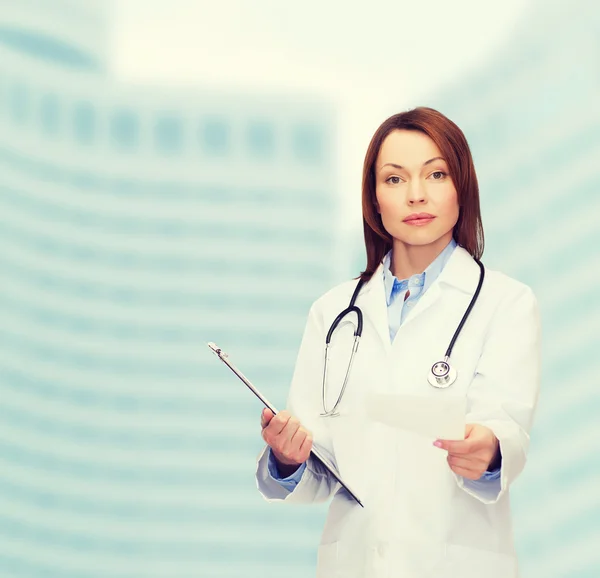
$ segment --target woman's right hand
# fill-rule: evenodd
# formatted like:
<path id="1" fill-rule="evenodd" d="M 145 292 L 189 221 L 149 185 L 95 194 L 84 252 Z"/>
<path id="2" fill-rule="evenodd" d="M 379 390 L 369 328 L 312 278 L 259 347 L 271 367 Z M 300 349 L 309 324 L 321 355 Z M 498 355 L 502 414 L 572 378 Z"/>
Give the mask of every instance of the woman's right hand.
<path id="1" fill-rule="evenodd" d="M 312 446 L 312 436 L 310 432 L 301 426 L 300 422 L 287 411 L 281 411 L 275 415 L 270 410 L 265 408 L 262 413 L 261 419 L 262 437 L 271 449 L 279 465 L 283 466 L 280 473 L 290 475 L 303 463 L 308 459 Z"/>

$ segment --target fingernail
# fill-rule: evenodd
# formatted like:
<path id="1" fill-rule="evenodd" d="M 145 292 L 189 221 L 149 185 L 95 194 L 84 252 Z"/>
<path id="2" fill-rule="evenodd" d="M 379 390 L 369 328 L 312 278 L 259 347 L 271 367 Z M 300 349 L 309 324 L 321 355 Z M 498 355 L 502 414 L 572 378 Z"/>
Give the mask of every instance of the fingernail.
<path id="1" fill-rule="evenodd" d="M 432 444 L 436 447 L 441 448 L 442 446 L 442 442 L 438 440 L 437 440 Z"/>

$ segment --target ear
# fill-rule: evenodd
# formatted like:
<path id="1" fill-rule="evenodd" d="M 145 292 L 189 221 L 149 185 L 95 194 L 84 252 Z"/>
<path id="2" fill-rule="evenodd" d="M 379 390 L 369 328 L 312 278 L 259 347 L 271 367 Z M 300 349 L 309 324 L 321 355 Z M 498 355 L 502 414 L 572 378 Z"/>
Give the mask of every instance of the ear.
<path id="1" fill-rule="evenodd" d="M 377 200 L 376 199 L 374 203 L 377 213 L 380 214 L 381 214 L 381 211 L 380 206 Z"/>

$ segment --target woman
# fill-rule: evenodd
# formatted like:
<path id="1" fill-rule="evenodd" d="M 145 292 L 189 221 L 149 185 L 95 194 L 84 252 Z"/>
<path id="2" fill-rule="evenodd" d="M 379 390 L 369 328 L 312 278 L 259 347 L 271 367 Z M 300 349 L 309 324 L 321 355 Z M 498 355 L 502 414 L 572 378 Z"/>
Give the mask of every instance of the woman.
<path id="1" fill-rule="evenodd" d="M 321 416 L 337 403 L 353 344 L 353 327 L 344 323 L 334 331 L 328 356 L 326 400 L 323 404 L 324 345 L 328 330 L 337 315 L 347 307 L 358 281 L 338 285 L 316 301 L 310 311 L 289 394 L 288 410 L 275 415 L 265 409 L 262 416 L 263 437 L 268 445 L 259 458 L 257 476 L 259 489 L 266 499 L 300 503 L 322 502 L 333 497 L 318 552 L 318 577 L 511 578 L 518 576 L 511 526 L 509 487 L 524 467 L 540 377 L 540 332 L 537 302 L 531 290 L 520 282 L 478 265 L 483 245 L 478 186 L 470 150 L 461 129 L 440 113 L 429 108 L 419 108 L 387 118 L 372 138 L 364 163 L 362 202 L 367 261 L 356 303 L 364 315 L 364 327 L 337 417 Z M 392 408 L 414 399 L 427 409 L 465 401 L 466 417 L 464 439 L 433 439 L 418 429 L 383 421 L 371 409 L 386 400 Z M 480 292 L 453 348 L 449 362 L 459 373 L 450 387 L 432 387 L 427 378 L 430 367 L 442 358 L 483 277 Z M 313 437 L 333 455 L 342 477 L 365 504 L 363 509 L 310 454 Z"/>

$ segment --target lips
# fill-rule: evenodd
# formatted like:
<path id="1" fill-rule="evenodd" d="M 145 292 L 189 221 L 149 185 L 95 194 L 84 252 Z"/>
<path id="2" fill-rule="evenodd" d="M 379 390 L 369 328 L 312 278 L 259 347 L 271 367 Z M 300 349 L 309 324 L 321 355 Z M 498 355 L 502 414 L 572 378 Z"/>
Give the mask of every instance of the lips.
<path id="1" fill-rule="evenodd" d="M 435 216 L 428 213 L 415 213 L 417 214 L 412 214 L 406 217 L 403 222 L 412 224 L 416 224 L 429 222 L 435 218 Z"/>

